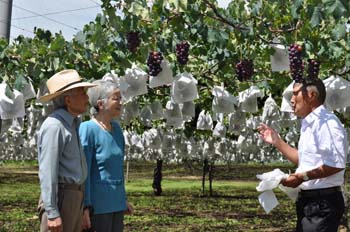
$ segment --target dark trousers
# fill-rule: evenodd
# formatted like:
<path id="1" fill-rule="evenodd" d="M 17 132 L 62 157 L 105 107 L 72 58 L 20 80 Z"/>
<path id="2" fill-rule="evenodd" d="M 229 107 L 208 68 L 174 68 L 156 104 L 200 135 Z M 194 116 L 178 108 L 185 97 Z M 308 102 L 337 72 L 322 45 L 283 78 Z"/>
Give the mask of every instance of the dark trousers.
<path id="1" fill-rule="evenodd" d="M 97 214 L 93 215 L 92 222 L 92 224 L 96 232 L 122 232 L 123 230 L 123 225 L 124 213 L 125 212 L 122 211 L 118 212 L 103 214 Z"/>
<path id="2" fill-rule="evenodd" d="M 300 193 L 296 203 L 297 217 L 297 225 L 296 232 L 337 232 L 340 221 L 344 212 L 345 205 L 343 196 L 342 192 L 338 191 L 333 193 L 325 195 L 311 196 L 303 196 L 302 197 Z"/>

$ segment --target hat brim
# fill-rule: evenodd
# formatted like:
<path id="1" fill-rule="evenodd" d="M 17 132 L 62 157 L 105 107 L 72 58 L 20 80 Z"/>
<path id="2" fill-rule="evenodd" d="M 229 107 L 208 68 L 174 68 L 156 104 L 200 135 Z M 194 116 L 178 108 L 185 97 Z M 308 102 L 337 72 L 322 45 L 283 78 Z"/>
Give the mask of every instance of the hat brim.
<path id="1" fill-rule="evenodd" d="M 47 94 L 40 97 L 39 98 L 38 100 L 43 103 L 45 103 L 62 94 L 68 91 L 69 90 L 76 88 L 82 87 L 87 88 L 89 88 L 97 86 L 97 84 L 93 84 L 86 82 L 80 82 L 82 83 L 77 83 L 68 87 L 65 89 L 51 94 Z"/>

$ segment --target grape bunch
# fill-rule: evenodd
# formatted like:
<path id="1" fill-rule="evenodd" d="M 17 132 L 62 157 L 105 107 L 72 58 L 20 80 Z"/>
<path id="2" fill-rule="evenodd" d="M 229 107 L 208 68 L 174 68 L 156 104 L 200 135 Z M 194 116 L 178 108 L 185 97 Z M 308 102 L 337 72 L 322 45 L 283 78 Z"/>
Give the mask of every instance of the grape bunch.
<path id="1" fill-rule="evenodd" d="M 148 68 L 149 68 L 148 73 L 149 75 L 153 76 L 157 76 L 162 70 L 161 66 L 160 66 L 163 59 L 163 57 L 161 53 L 160 52 L 152 51 L 154 52 L 150 52 L 147 62 Z"/>
<path id="2" fill-rule="evenodd" d="M 176 51 L 177 61 L 182 65 L 186 65 L 188 61 L 189 51 L 190 46 L 188 42 L 187 41 L 183 41 L 183 42 L 176 44 Z"/>
<path id="3" fill-rule="evenodd" d="M 245 59 L 236 64 L 236 73 L 239 81 L 243 81 L 250 80 L 254 72 L 253 61 L 249 59 Z"/>
<path id="4" fill-rule="evenodd" d="M 318 78 L 319 71 L 320 67 L 320 62 L 318 60 L 314 59 L 308 59 L 308 78 L 313 79 Z"/>
<path id="5" fill-rule="evenodd" d="M 130 52 L 135 53 L 141 42 L 141 40 L 139 36 L 139 32 L 137 31 L 131 31 L 127 33 L 127 46 Z"/>
<path id="6" fill-rule="evenodd" d="M 302 51 L 303 49 L 301 45 L 295 44 L 293 44 L 289 46 L 288 50 L 289 52 L 290 68 L 292 79 L 296 81 L 297 82 L 301 82 L 303 78 L 303 74 L 304 66 L 302 59 Z"/>

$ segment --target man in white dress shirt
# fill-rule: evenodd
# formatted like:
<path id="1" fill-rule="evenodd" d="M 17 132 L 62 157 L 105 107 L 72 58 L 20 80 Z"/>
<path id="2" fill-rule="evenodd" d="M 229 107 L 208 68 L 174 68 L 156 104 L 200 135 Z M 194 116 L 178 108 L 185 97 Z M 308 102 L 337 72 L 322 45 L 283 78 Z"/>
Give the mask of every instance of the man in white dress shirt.
<path id="1" fill-rule="evenodd" d="M 294 84 L 293 89 L 293 95 L 291 101 L 295 114 L 302 119 L 298 149 L 292 147 L 282 140 L 276 131 L 264 124 L 261 124 L 258 129 L 263 140 L 273 145 L 290 161 L 298 165 L 296 172 L 280 182 L 282 185 L 295 188 L 299 186 L 301 190 L 296 203 L 297 219 L 297 226 L 296 231 L 300 232 L 313 231 L 337 231 L 344 211 L 344 200 L 342 192 L 342 186 L 344 182 L 344 175 L 346 164 L 346 156 L 348 147 L 346 131 L 337 117 L 331 112 L 326 109 L 323 104 L 326 97 L 326 89 L 321 79 L 306 79 Z"/>

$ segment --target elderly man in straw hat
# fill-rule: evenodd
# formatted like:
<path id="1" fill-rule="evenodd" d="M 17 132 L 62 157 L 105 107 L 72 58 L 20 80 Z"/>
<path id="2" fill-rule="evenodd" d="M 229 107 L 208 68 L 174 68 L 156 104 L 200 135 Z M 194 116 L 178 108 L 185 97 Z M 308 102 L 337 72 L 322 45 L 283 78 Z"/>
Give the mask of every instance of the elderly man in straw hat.
<path id="1" fill-rule="evenodd" d="M 38 150 L 39 174 L 41 193 L 39 208 L 40 222 L 41 220 L 40 231 L 63 232 L 76 232 L 81 231 L 82 215 L 83 185 L 87 175 L 87 170 L 85 156 L 79 140 L 79 136 L 77 131 L 80 122 L 77 116 L 83 113 L 87 110 L 88 102 L 88 96 L 85 89 L 95 86 L 94 84 L 83 82 L 77 71 L 73 70 L 64 70 L 52 76 L 46 83 L 49 93 L 39 98 L 42 103 L 53 101 L 54 111 L 45 120 L 40 129 L 38 136 Z"/>

